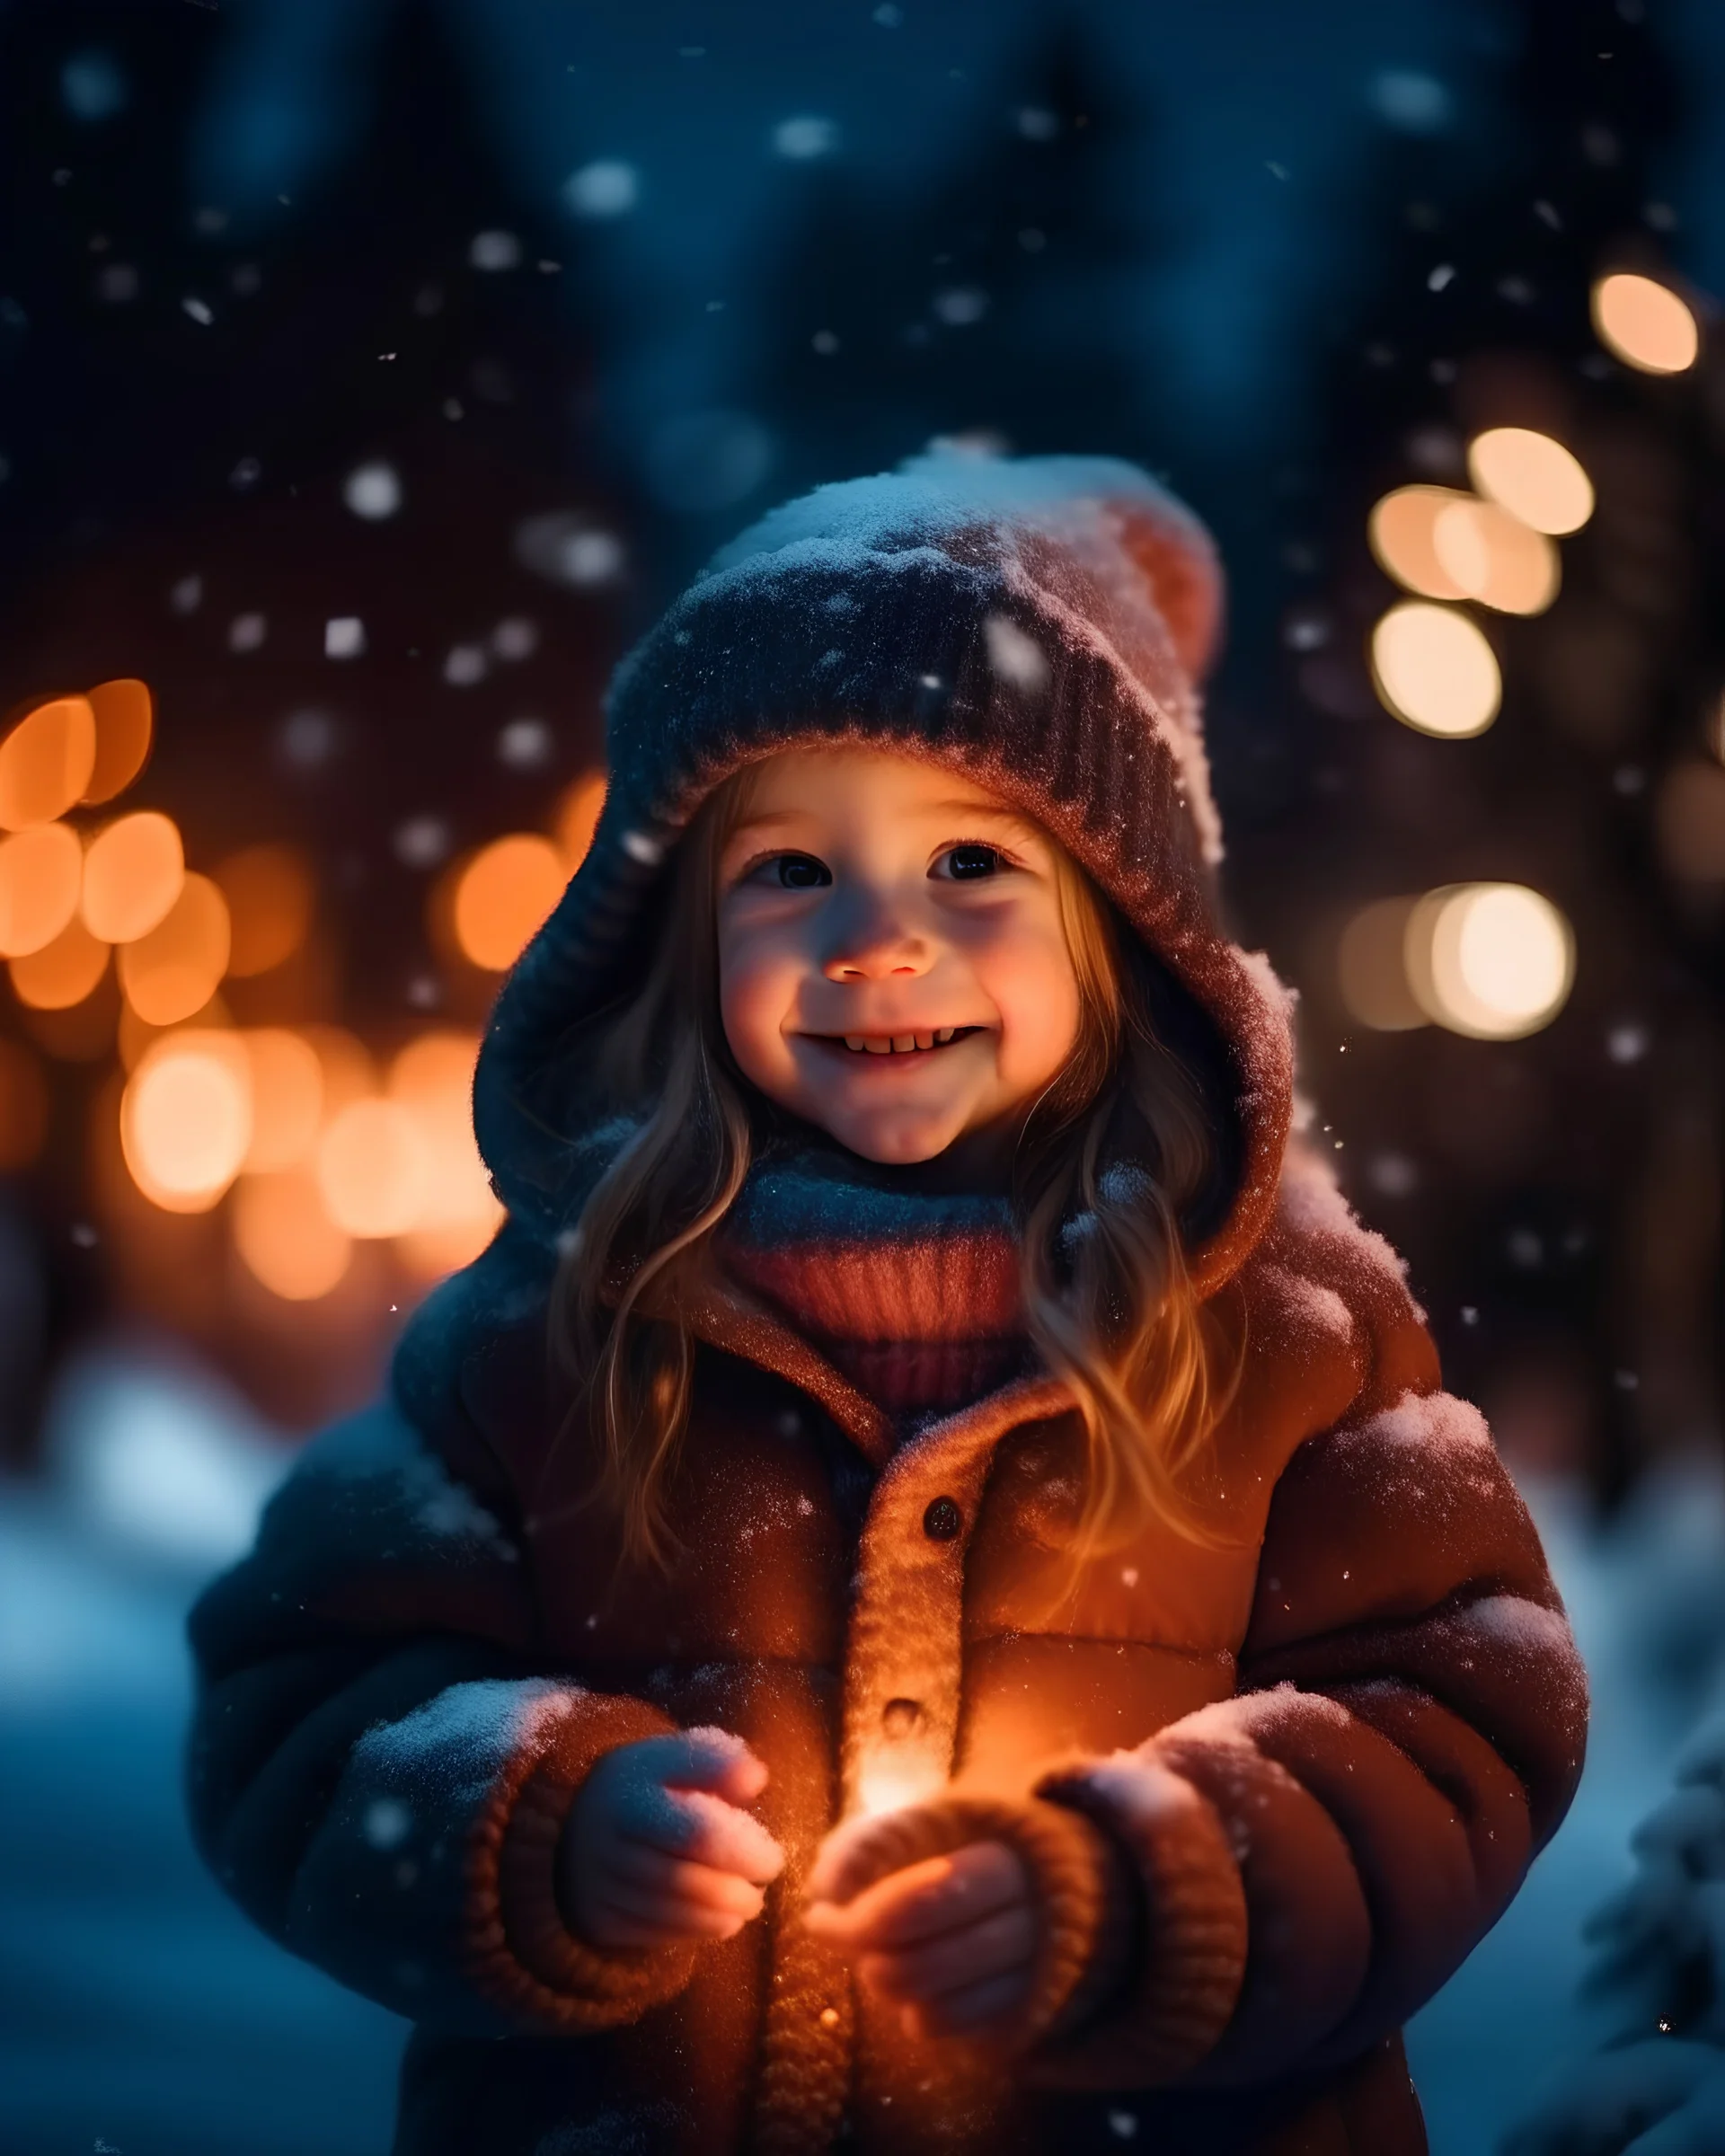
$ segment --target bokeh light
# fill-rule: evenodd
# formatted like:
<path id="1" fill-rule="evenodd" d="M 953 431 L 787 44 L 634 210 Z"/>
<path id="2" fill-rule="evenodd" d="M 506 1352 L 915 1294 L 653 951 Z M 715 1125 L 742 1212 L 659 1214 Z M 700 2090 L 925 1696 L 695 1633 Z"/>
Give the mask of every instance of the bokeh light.
<path id="1" fill-rule="evenodd" d="M 215 1206 L 238 1172 L 250 1143 L 252 1121 L 249 1068 L 245 1054 L 231 1033 L 189 1029 L 167 1035 L 146 1052 L 127 1082 L 121 1104 L 121 1144 L 126 1164 L 140 1191 L 161 1209 L 197 1213 Z"/>
<path id="2" fill-rule="evenodd" d="M 94 766 L 80 798 L 84 805 L 97 805 L 113 799 L 140 773 L 147 759 L 153 738 L 154 704 L 148 685 L 137 678 L 121 677 L 102 683 L 86 692 L 95 724 Z"/>
<path id="3" fill-rule="evenodd" d="M 232 1205 L 232 1226 L 235 1248 L 247 1268 L 270 1292 L 287 1302 L 314 1301 L 332 1293 L 347 1275 L 352 1259 L 352 1238 L 329 1216 L 316 1177 L 309 1168 L 242 1176 L 235 1187 Z"/>
<path id="4" fill-rule="evenodd" d="M 111 946 L 91 933 L 82 919 L 75 915 L 59 935 L 40 950 L 7 961 L 13 989 L 22 1003 L 40 1011 L 67 1010 L 84 1002 L 98 986 L 107 968 Z"/>
<path id="5" fill-rule="evenodd" d="M 315 1144 L 323 1118 L 325 1091 L 323 1063 L 311 1042 L 299 1034 L 281 1027 L 248 1029 L 239 1037 L 250 1065 L 253 1127 L 243 1166 L 247 1174 L 284 1171 L 307 1161 Z"/>
<path id="6" fill-rule="evenodd" d="M 566 884 L 568 872 L 557 845 L 542 835 L 523 833 L 506 835 L 483 847 L 462 870 L 455 893 L 454 924 L 456 941 L 464 958 L 485 970 L 502 972 L 510 967 L 555 906 Z"/>
<path id="7" fill-rule="evenodd" d="M 1560 557 L 1552 542 L 1495 502 L 1462 497 L 1440 508 L 1434 520 L 1431 543 L 1438 561 L 1464 596 L 1500 611 L 1527 616 L 1546 610 L 1556 597 L 1561 585 Z"/>
<path id="8" fill-rule="evenodd" d="M 589 851 L 606 797 L 606 781 L 604 773 L 593 770 L 579 776 L 565 790 L 559 802 L 555 818 L 556 839 L 563 858 L 564 876 L 573 876 Z"/>
<path id="9" fill-rule="evenodd" d="M 1446 509 L 1473 499 L 1458 489 L 1420 484 L 1402 487 L 1383 497 L 1372 508 L 1367 535 L 1374 556 L 1387 573 L 1410 590 L 1432 599 L 1453 600 L 1467 596 L 1463 588 L 1439 561 L 1435 543 L 1436 521 Z"/>
<path id="10" fill-rule="evenodd" d="M 1549 1023 L 1567 1000 L 1574 976 L 1574 937 L 1567 919 L 1549 899 L 1523 885 L 1478 883 L 1441 888 L 1420 897 L 1409 917 L 1405 946 L 1411 989 L 1429 1017 L 1449 1029 L 1478 1039 L 1523 1038 Z"/>
<path id="11" fill-rule="evenodd" d="M 1533 429 L 1508 427 L 1487 430 L 1470 442 L 1467 455 L 1470 475 L 1477 490 L 1536 532 L 1557 537 L 1577 531 L 1588 522 L 1594 508 L 1594 490 L 1588 474 L 1572 453 L 1550 437 Z"/>
<path id="12" fill-rule="evenodd" d="M 43 949 L 66 929 L 76 913 L 82 877 L 83 850 L 76 834 L 64 824 L 52 823 L 13 834 L 0 841 L 0 956 L 21 957 Z"/>
<path id="13" fill-rule="evenodd" d="M 1676 293 L 1657 280 L 1634 273 L 1616 273 L 1599 278 L 1591 291 L 1591 314 L 1595 329 L 1602 342 L 1623 362 L 1645 373 L 1663 375 L 1681 373 L 1692 367 L 1699 355 L 1700 330 L 1693 311 Z"/>
<path id="14" fill-rule="evenodd" d="M 86 928 L 106 943 L 127 943 L 145 935 L 164 919 L 179 897 L 185 875 L 183 850 L 179 830 L 170 817 L 156 811 L 141 811 L 121 817 L 97 834 L 87 849 L 84 867 L 82 913 Z"/>
<path id="15" fill-rule="evenodd" d="M 332 1118 L 318 1145 L 316 1180 L 331 1218 L 349 1235 L 365 1240 L 402 1234 L 416 1224 L 425 1202 L 430 1165 L 416 1119 L 397 1101 L 373 1097 L 351 1101 Z"/>
<path id="16" fill-rule="evenodd" d="M 231 926 L 230 972 L 239 977 L 253 977 L 286 962 L 300 947 L 308 932 L 314 907 L 315 886 L 310 867 L 300 854 L 286 845 L 269 844 L 246 847 L 226 857 L 213 871 L 228 906 Z"/>
<path id="17" fill-rule="evenodd" d="M 1376 625 L 1371 642 L 1372 670 L 1380 698 L 1393 714 L 1416 729 L 1436 736 L 1459 738 L 1478 735 L 1492 723 L 1499 707 L 1502 683 L 1494 653 L 1477 624 L 1457 612 L 1422 601 L 1408 601 L 1393 607 Z"/>
<path id="18" fill-rule="evenodd" d="M 14 832 L 57 819 L 77 803 L 90 782 L 96 757 L 96 721 L 90 702 L 81 695 L 48 701 L 27 712 L 0 743 L 0 828 Z"/>
<path id="19" fill-rule="evenodd" d="M 0 1172 L 16 1172 L 30 1166 L 40 1152 L 48 1128 L 49 1100 L 47 1082 L 39 1058 L 23 1045 L 0 1036 Z"/>
<path id="20" fill-rule="evenodd" d="M 480 1041 L 476 1034 L 438 1029 L 403 1047 L 390 1069 L 387 1093 L 414 1119 L 424 1150 L 428 1171 L 421 1205 L 412 1225 L 398 1240 L 397 1253 L 414 1274 L 430 1277 L 468 1262 L 485 1249 L 504 1213 L 491 1187 L 489 1174 L 478 1151 L 472 1123 L 472 1080 Z"/>
<path id="21" fill-rule="evenodd" d="M 145 935 L 120 947 L 116 962 L 125 999 L 139 1017 L 153 1025 L 169 1026 L 193 1016 L 209 1001 L 226 972 L 229 950 L 229 923 L 226 900 L 214 881 L 196 872 L 185 874 L 179 897 L 164 918 Z"/>

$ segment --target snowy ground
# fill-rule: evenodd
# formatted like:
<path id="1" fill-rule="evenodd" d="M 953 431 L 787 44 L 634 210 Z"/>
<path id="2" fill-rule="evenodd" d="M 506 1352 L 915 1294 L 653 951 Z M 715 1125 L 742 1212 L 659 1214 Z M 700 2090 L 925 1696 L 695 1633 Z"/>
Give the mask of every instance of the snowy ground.
<path id="1" fill-rule="evenodd" d="M 196 1862 L 181 1824 L 178 1763 L 189 1693 L 180 1625 L 197 1581 L 243 1539 L 274 1460 L 230 1405 L 172 1368 L 95 1366 L 62 1401 L 54 1436 L 55 1478 L 45 1489 L 0 1485 L 0 2156 L 385 2156 L 403 2025 L 270 1947 L 230 1908 Z M 1508 1917 L 1409 2032 L 1413 2066 L 1430 2118 L 1434 2156 L 1482 2156 L 1581 2037 L 1570 1998 L 1584 1915 L 1627 1871 L 1627 1831 L 1662 1789 L 1672 1754 L 1710 1690 L 1725 1624 L 1725 1503 L 1714 1480 L 1699 1475 L 1659 1485 L 1607 1542 L 1589 1536 L 1568 1492 L 1531 1494 L 1595 1680 L 1596 1712 L 1588 1772 L 1578 1804 Z"/>

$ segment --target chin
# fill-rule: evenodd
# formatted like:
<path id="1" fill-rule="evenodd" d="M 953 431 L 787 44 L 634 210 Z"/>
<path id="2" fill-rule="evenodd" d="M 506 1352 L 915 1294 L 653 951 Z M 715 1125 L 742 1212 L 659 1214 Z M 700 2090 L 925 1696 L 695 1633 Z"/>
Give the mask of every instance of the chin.
<path id="1" fill-rule="evenodd" d="M 955 1135 L 948 1131 L 904 1127 L 885 1128 L 865 1127 L 829 1131 L 848 1150 L 874 1163 L 883 1165 L 913 1165 L 931 1161 L 946 1150 Z"/>

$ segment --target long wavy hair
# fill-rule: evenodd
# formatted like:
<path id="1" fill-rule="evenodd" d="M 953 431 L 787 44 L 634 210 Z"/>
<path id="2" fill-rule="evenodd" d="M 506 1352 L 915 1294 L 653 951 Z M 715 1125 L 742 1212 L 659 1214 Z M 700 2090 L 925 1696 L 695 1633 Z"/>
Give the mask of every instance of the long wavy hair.
<path id="1" fill-rule="evenodd" d="M 1029 1339 L 1045 1368 L 1069 1386 L 1084 1431 L 1084 1473 L 1066 1544 L 1074 1568 L 1126 1542 L 1157 1515 L 1194 1543 L 1218 1546 L 1190 1483 L 1238 1385 L 1245 1346 L 1237 1313 L 1199 1300 L 1188 1272 L 1180 1220 L 1214 1188 L 1218 1148 L 1199 1082 L 1156 1031 L 1135 944 L 1073 859 L 1051 838 L 1062 918 L 1079 990 L 1081 1018 L 1073 1055 L 1026 1117 L 1014 1153 L 1012 1196 L 1022 1231 L 1022 1303 Z M 785 1120 L 741 1074 L 728 1048 L 720 1012 L 716 920 L 718 862 L 748 807 L 751 770 L 745 768 L 710 796 L 680 845 L 656 950 L 639 992 L 607 1012 L 581 1051 L 608 1109 L 641 1118 L 567 1234 L 553 1302 L 552 1348 L 573 1395 L 563 1435 L 582 1427 L 596 1450 L 587 1497 L 615 1517 L 623 1558 L 664 1566 L 674 1553 L 665 1500 L 692 1401 L 695 1340 L 685 1313 L 707 1268 L 710 1244 L 739 1195 L 756 1149 Z"/>

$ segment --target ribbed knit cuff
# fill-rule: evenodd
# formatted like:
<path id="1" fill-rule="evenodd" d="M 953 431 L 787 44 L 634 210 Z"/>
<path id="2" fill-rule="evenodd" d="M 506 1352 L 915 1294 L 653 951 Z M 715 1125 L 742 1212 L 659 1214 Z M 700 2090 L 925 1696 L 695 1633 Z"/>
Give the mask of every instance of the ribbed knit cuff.
<path id="1" fill-rule="evenodd" d="M 1039 1781 L 1037 1793 L 1050 1807 L 1086 1817 L 1128 1861 L 1139 1880 L 1140 1943 L 1132 1976 L 1069 2035 L 1045 2046 L 1035 2063 L 1034 2078 L 1048 2086 L 1168 2085 L 1188 2072 L 1210 2053 L 1231 2019 L 1243 1982 L 1247 1948 L 1247 1915 L 1243 1880 L 1219 1817 L 1191 1784 L 1165 1766 L 1131 1753 L 1054 1770 Z"/>
<path id="2" fill-rule="evenodd" d="M 481 1989 L 540 2024 L 579 2033 L 627 2023 L 680 1992 L 691 1976 L 696 1949 L 693 1945 L 640 1949 L 605 1949 L 581 1940 L 566 1921 L 557 1894 L 559 1842 L 571 1809 L 589 1772 L 618 1745 L 671 1732 L 675 1726 L 638 1699 L 571 1690 L 546 1698 L 476 1821 L 469 1849 L 464 1919 L 472 1974 Z"/>
<path id="3" fill-rule="evenodd" d="M 827 1897 L 843 1904 L 893 1872 L 979 1841 L 998 1840 L 1014 1850 L 1035 1883 L 1039 1932 L 1031 1988 L 1019 2010 L 991 2031 L 991 2040 L 1021 2051 L 1045 2037 L 1075 2006 L 1080 2012 L 1094 1982 L 1105 1985 L 1123 1966 L 1130 1939 L 1131 1908 L 1118 1894 L 1118 1867 L 1102 1832 L 1078 1811 L 1036 1799 L 954 1794 L 882 1815 L 855 1831 L 839 1871 L 827 1885 Z"/>

